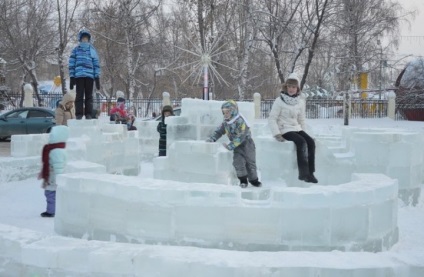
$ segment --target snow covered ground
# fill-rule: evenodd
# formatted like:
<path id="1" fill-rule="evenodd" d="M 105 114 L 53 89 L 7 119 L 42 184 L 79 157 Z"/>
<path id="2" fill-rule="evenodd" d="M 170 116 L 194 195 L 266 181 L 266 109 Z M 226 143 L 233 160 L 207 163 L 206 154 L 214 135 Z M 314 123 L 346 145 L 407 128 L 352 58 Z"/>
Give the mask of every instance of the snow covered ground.
<path id="1" fill-rule="evenodd" d="M 64 240 L 54 232 L 54 219 L 42 218 L 38 215 L 45 210 L 45 198 L 39 182 L 35 177 L 25 180 L 0 184 L 0 276 L 11 276 L 2 274 L 6 270 L 9 274 L 14 265 L 9 261 L 2 259 L 2 247 L 11 247 L 9 236 L 23 237 L 38 236 L 48 245 L 59 251 L 41 251 L 36 245 L 24 247 L 19 252 L 30 265 L 16 271 L 12 276 L 48 276 L 83 276 L 258 276 L 392 276 L 424 276 L 424 198 L 422 194 L 417 206 L 406 206 L 399 201 L 398 217 L 399 241 L 389 251 L 377 253 L 332 251 L 328 252 L 251 252 L 171 246 L 130 244 L 110 242 L 92 242 L 88 248 L 98 250 L 109 247 L 115 249 L 109 253 L 104 252 L 101 260 L 88 256 L 87 265 L 76 266 L 68 262 L 67 267 L 59 268 L 61 248 L 79 249 L 76 241 L 85 241 L 76 239 Z M 349 125 L 358 127 L 399 128 L 421 132 L 424 136 L 424 122 L 395 121 L 385 118 L 383 119 L 351 119 Z M 310 129 L 317 133 L 323 132 L 327 133 L 336 132 L 343 124 L 343 119 L 307 120 Z M 143 162 L 140 178 L 153 178 L 153 163 Z M 51 263 L 50 268 L 41 270 L 39 265 L 44 258 Z M 69 254 L 70 260 L 82 260 Z M 8 227 L 6 225 L 21 228 L 20 230 Z M 129 256 L 130 263 L 124 258 Z M 33 255 L 40 256 L 36 260 Z M 417 148 L 424 147 L 417 144 Z M 118 258 L 120 254 L 123 258 Z"/>

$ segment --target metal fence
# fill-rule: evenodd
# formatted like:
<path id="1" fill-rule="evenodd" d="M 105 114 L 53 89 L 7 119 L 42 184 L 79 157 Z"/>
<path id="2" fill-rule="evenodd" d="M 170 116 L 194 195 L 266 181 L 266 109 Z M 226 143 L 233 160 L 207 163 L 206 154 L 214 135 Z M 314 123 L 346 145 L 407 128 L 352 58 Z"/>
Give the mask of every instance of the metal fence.
<path id="1" fill-rule="evenodd" d="M 311 119 L 326 118 L 343 118 L 343 100 L 331 99 L 312 99 L 306 99 L 306 117 Z M 350 118 L 372 118 L 387 117 L 387 100 L 373 100 L 351 99 L 351 113 Z M 272 107 L 274 99 L 261 100 L 261 118 L 267 118 Z"/>
<path id="2" fill-rule="evenodd" d="M 320 99 L 308 98 L 306 101 L 306 117 L 311 119 L 324 118 L 343 118 L 343 100 L 329 99 Z M 388 100 L 358 99 L 351 99 L 351 105 L 350 118 L 376 118 L 387 117 Z M 162 105 L 162 99 L 146 99 L 136 98 L 127 100 L 127 108 L 131 110 L 137 117 L 152 117 L 161 113 Z M 416 120 L 424 116 L 424 104 L 396 104 L 396 120 Z M 107 99 L 98 97 L 94 97 L 93 105 L 96 109 L 100 110 L 101 114 L 107 116 L 116 103 L 116 99 L 112 98 Z M 62 94 L 56 94 L 40 95 L 41 101 L 40 106 L 34 94 L 34 105 L 55 109 L 58 103 L 62 98 Z M 2 103 L 3 110 L 11 110 L 19 106 L 22 95 L 9 95 L 10 102 Z M 265 99 L 261 101 L 261 118 L 267 118 L 271 109 L 275 99 Z M 181 105 L 181 99 L 176 99 L 171 101 L 174 108 Z M 245 100 L 250 102 L 253 100 Z"/>
<path id="3" fill-rule="evenodd" d="M 403 104 L 397 104 L 396 107 L 395 116 L 395 120 L 403 120 L 420 121 L 424 121 L 424 103 L 410 103 L 406 104 L 402 103 Z"/>

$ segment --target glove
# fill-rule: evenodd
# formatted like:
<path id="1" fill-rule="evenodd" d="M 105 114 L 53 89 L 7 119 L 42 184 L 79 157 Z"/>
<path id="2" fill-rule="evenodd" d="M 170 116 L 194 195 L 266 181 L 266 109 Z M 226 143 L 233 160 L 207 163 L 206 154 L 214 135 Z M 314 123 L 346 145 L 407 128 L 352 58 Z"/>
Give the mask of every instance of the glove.
<path id="1" fill-rule="evenodd" d="M 206 142 L 215 142 L 212 138 L 208 138 L 207 140 L 206 138 Z"/>
<path id="2" fill-rule="evenodd" d="M 75 83 L 75 79 L 76 78 L 72 77 L 70 79 L 70 90 L 73 90 Z"/>
<path id="3" fill-rule="evenodd" d="M 232 150 L 228 147 L 228 144 L 224 143 L 221 144 L 228 150 Z"/>
<path id="4" fill-rule="evenodd" d="M 286 141 L 285 140 L 282 134 L 277 134 L 279 135 L 275 135 L 274 137 L 277 141 L 282 142 Z"/>
<path id="5" fill-rule="evenodd" d="M 100 81 L 98 77 L 96 78 L 95 79 L 95 85 L 97 90 L 100 90 Z"/>

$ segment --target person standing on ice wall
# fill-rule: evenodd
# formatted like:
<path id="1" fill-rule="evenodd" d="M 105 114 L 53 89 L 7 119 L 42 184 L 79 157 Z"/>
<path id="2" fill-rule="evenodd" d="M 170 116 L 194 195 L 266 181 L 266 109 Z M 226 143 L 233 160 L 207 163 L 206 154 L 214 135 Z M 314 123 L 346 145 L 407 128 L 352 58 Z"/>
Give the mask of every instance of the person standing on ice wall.
<path id="1" fill-rule="evenodd" d="M 296 73 L 291 73 L 282 87 L 282 90 L 279 97 L 274 102 L 271 110 L 269 114 L 268 123 L 271 130 L 272 134 L 277 141 L 284 142 L 285 140 L 294 142 L 296 146 L 297 160 L 299 175 L 299 180 L 312 183 L 318 183 L 318 180 L 314 177 L 315 167 L 315 142 L 305 131 L 305 101 L 299 97 L 301 92 L 299 79 Z"/>
<path id="2" fill-rule="evenodd" d="M 227 144 L 223 143 L 224 147 L 231 151 L 234 151 L 233 160 L 233 165 L 235 169 L 242 188 L 246 188 L 248 185 L 248 180 L 254 187 L 259 187 L 262 185 L 258 178 L 256 167 L 256 148 L 251 133 L 250 128 L 244 117 L 239 113 L 237 104 L 234 100 L 229 100 L 222 105 L 221 107 L 224 118 L 223 123 L 217 128 L 212 136 L 205 141 L 210 142 L 215 142 L 225 133 L 228 137 L 231 143 Z"/>
<path id="3" fill-rule="evenodd" d="M 92 119 L 93 101 L 93 84 L 94 82 L 98 91 L 100 88 L 100 67 L 99 58 L 96 50 L 91 43 L 91 35 L 88 30 L 83 29 L 79 32 L 78 37 L 79 45 L 72 50 L 69 60 L 70 90 L 76 85 L 76 92 L 75 109 L 76 119 L 81 119 L 85 115 L 86 119 Z"/>
<path id="4" fill-rule="evenodd" d="M 48 144 L 43 147 L 42 154 L 42 169 L 38 176 L 38 179 L 43 179 L 42 188 L 44 188 L 47 205 L 46 211 L 40 214 L 43 217 L 54 217 L 55 213 L 56 191 L 57 185 L 56 181 L 57 175 L 63 173 L 67 160 L 67 156 L 65 148 L 69 135 L 69 131 L 68 126 L 62 125 L 52 127 L 49 136 Z"/>

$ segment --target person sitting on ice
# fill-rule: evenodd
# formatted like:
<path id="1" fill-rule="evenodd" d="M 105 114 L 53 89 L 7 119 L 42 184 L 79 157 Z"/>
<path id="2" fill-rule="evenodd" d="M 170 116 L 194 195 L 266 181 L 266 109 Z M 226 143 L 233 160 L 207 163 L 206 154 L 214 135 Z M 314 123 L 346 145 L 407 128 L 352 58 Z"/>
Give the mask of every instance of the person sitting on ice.
<path id="1" fill-rule="evenodd" d="M 318 181 L 314 175 L 315 169 L 315 142 L 305 131 L 305 102 L 299 96 L 301 92 L 299 78 L 295 73 L 291 73 L 284 84 L 283 83 L 281 94 L 274 102 L 271 110 L 269 114 L 268 123 L 271 130 L 272 134 L 276 140 L 282 142 L 286 140 L 294 142 L 296 146 L 297 160 L 299 175 L 298 179 L 307 182 L 314 183 L 318 183 Z"/>
<path id="2" fill-rule="evenodd" d="M 117 100 L 116 108 L 115 106 L 110 112 L 110 121 L 114 122 L 118 124 L 127 124 L 128 130 L 136 130 L 136 126 L 133 126 L 135 119 L 134 115 L 130 114 L 128 114 L 125 108 L 125 99 L 121 97 L 120 96 Z"/>
<path id="3" fill-rule="evenodd" d="M 222 104 L 221 108 L 224 118 L 224 120 L 221 125 L 217 128 L 212 136 L 205 141 L 210 142 L 216 142 L 222 135 L 226 134 L 231 142 L 227 144 L 223 143 L 224 147 L 231 151 L 234 151 L 233 160 L 233 165 L 235 169 L 242 188 L 246 188 L 248 185 L 248 180 L 254 187 L 259 187 L 262 185 L 258 178 L 256 166 L 256 152 L 255 144 L 252 138 L 250 128 L 244 117 L 239 113 L 237 104 L 234 100 L 230 100 Z"/>

